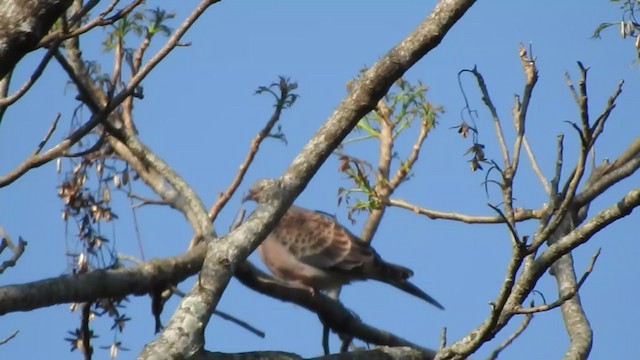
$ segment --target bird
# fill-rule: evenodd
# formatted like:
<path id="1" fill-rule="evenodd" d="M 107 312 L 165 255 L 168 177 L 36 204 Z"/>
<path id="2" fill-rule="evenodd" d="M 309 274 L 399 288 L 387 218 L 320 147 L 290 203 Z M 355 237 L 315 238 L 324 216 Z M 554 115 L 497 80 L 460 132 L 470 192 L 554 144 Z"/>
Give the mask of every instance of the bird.
<path id="1" fill-rule="evenodd" d="M 258 247 L 258 252 L 263 262 L 276 278 L 290 287 L 306 289 L 311 292 L 329 290 L 355 281 L 374 280 L 388 284 L 419 298 L 440 309 L 445 310 L 440 303 L 408 280 L 414 273 L 408 268 L 385 261 L 368 242 L 363 241 L 338 222 L 334 217 L 322 212 L 291 205 L 270 233 Z M 255 182 L 244 197 L 243 201 L 255 201 L 258 205 L 270 202 L 279 195 L 279 184 L 276 180 L 262 179 Z"/>

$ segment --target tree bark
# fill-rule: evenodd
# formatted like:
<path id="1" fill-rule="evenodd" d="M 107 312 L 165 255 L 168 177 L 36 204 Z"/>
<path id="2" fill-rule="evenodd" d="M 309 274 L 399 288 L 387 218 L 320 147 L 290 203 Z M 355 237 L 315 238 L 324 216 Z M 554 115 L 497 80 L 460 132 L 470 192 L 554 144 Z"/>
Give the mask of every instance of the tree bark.
<path id="1" fill-rule="evenodd" d="M 71 4 L 72 0 L 3 0 L 0 4 L 0 79 L 10 72 L 23 56 L 35 49 L 40 40 L 45 36 L 53 25 L 62 15 Z"/>

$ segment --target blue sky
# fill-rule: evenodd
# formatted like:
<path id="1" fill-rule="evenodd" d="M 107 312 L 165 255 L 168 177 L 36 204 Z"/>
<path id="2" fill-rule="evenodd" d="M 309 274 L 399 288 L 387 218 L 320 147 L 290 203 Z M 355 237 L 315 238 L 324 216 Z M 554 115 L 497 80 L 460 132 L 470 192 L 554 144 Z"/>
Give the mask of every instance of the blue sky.
<path id="1" fill-rule="evenodd" d="M 194 187 L 208 206 L 233 178 L 251 140 L 271 115 L 272 99 L 253 95 L 255 88 L 275 81 L 280 74 L 299 82 L 299 101 L 281 118 L 288 145 L 275 141 L 265 141 L 240 191 L 257 178 L 279 176 L 346 93 L 345 84 L 409 33 L 433 7 L 434 1 L 360 2 L 224 1 L 211 8 L 184 37 L 193 46 L 176 49 L 144 82 L 145 100 L 136 102 L 135 115 L 141 139 L 177 170 Z M 597 159 L 614 158 L 640 134 L 636 96 L 640 91 L 640 75 L 632 42 L 621 40 L 615 29 L 605 33 L 603 41 L 589 38 L 600 22 L 619 20 L 618 8 L 606 1 L 583 2 L 575 0 L 559 2 L 514 1 L 510 2 L 478 1 L 445 38 L 443 42 L 405 75 L 409 81 L 421 80 L 430 87 L 428 99 L 446 109 L 435 132 L 430 133 L 413 178 L 398 191 L 397 196 L 431 209 L 478 214 L 492 214 L 486 202 L 500 203 L 495 191 L 488 200 L 481 185 L 485 174 L 471 172 L 463 154 L 470 144 L 448 127 L 457 125 L 464 103 L 457 84 L 457 71 L 477 65 L 485 79 L 510 141 L 514 141 L 510 118 L 513 94 L 521 92 L 523 78 L 517 53 L 518 43 L 532 44 L 540 73 L 527 122 L 528 137 L 546 176 L 552 175 L 556 134 L 565 133 L 566 174 L 577 155 L 575 134 L 564 121 L 578 121 L 578 112 L 562 77 L 566 70 L 577 80 L 577 59 L 589 67 L 589 90 L 591 115 L 597 115 L 620 79 L 627 81 L 597 150 Z M 507 229 L 499 225 L 467 225 L 424 218 L 399 209 L 390 209 L 373 241 L 383 258 L 413 268 L 414 282 L 446 306 L 444 313 L 391 287 L 374 283 L 356 283 L 344 289 L 341 300 L 367 322 L 429 347 L 437 347 L 441 329 L 446 325 L 450 342 L 458 339 L 483 321 L 500 285 L 510 252 Z M 640 313 L 635 310 L 638 296 L 637 236 L 639 217 L 637 212 L 597 234 L 596 238 L 573 253 L 579 275 L 599 246 L 603 250 L 595 269 L 580 293 L 594 331 L 593 358 L 637 358 L 640 354 L 636 336 Z M 55 194 L 59 178 L 52 163 L 34 170 L 0 192 L 0 223 L 15 239 L 19 234 L 30 243 L 18 266 L 0 275 L 0 285 L 36 280 L 68 272 L 65 244 L 76 241 L 60 218 L 62 203 Z M 232 352 L 268 349 L 295 352 L 307 357 L 321 355 L 321 327 L 315 315 L 293 305 L 256 294 L 233 279 L 219 307 L 268 333 L 264 340 L 214 316 L 207 330 L 207 350 Z M 63 120 L 52 140 L 65 137 L 76 101 L 60 67 L 53 62 L 33 89 L 7 112 L 0 128 L 0 172 L 6 173 L 34 149 L 58 111 Z M 27 352 L 33 357 L 78 358 L 79 354 L 69 355 L 65 332 L 78 326 L 78 316 L 64 305 L 31 312 L 6 315 L 0 325 L 0 339 L 18 329 L 21 334 L 0 348 L 0 357 L 19 358 Z M 192 232 L 180 214 L 161 207 L 144 207 L 137 212 L 147 258 L 175 255 L 186 248 Z M 503 358 L 534 359 L 559 358 L 569 342 L 558 311 L 536 315 L 526 333 L 503 353 Z M 347 224 L 345 207 L 337 207 L 337 188 L 348 184 L 337 168 L 337 158 L 329 159 L 296 203 L 335 214 Z M 148 297 L 132 298 L 125 312 L 134 318 L 126 327 L 123 341 L 132 351 L 122 355 L 131 359 L 154 335 Z M 114 209 L 121 219 L 104 230 L 114 235 L 118 251 L 138 256 L 129 201 L 119 196 Z M 500 159 L 489 116 L 470 77 L 462 79 L 472 106 L 479 111 L 478 125 L 488 158 Z M 547 199 L 524 158 L 515 191 L 519 206 L 538 207 Z M 618 185 L 592 205 L 591 214 L 612 204 L 640 182 L 638 173 Z M 111 69 L 111 59 L 100 51 L 101 29 L 82 41 L 86 58 L 104 61 L 104 69 Z M 16 69 L 13 85 L 18 87 L 42 57 L 42 51 L 29 55 Z M 214 225 L 220 234 L 225 232 L 241 203 L 236 195 Z M 112 338 L 109 320 L 94 322 L 98 345 L 108 345 Z M 149 2 L 175 11 L 181 20 L 196 2 Z M 478 359 L 489 354 L 520 322 L 516 320 L 478 353 Z M 556 299 L 555 281 L 547 273 L 536 287 L 549 299 Z M 375 161 L 373 144 L 349 147 L 355 154 Z M 402 156 L 408 154 L 414 134 L 400 140 L 395 150 Z M 177 302 L 166 305 L 163 319 L 166 323 Z M 521 233 L 533 233 L 536 224 L 522 224 Z M 97 350 L 94 359 L 108 359 L 108 351 Z M 362 219 L 350 228 L 358 234 Z"/>

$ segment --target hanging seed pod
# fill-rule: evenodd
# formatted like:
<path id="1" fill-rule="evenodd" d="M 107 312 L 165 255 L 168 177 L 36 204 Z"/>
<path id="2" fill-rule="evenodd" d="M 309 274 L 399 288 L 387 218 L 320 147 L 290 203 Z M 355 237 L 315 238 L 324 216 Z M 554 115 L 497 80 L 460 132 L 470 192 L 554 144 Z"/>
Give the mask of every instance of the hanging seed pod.
<path id="1" fill-rule="evenodd" d="M 110 190 L 108 186 L 104 186 L 102 189 L 102 198 L 103 202 L 108 203 L 111 201 L 111 195 Z"/>
<path id="2" fill-rule="evenodd" d="M 122 182 L 121 178 L 119 174 L 115 174 L 113 177 L 113 182 L 116 187 L 116 188 L 120 188 L 122 184 Z"/>

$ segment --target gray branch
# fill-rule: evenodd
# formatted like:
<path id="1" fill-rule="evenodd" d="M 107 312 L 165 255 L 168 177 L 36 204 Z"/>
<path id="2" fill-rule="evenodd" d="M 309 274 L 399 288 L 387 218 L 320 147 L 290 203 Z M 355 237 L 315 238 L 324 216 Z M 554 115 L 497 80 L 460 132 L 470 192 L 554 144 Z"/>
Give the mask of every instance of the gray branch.
<path id="1" fill-rule="evenodd" d="M 133 294 L 142 295 L 171 284 L 180 282 L 193 275 L 201 268 L 205 253 L 205 245 L 200 245 L 185 253 L 175 257 L 159 260 L 151 260 L 139 266 L 107 270 L 101 269 L 78 275 L 63 275 L 58 277 L 17 285 L 11 285 L 0 287 L 0 315 L 18 311 L 26 311 L 49 306 L 67 303 L 91 301 L 100 298 L 118 298 Z"/>

